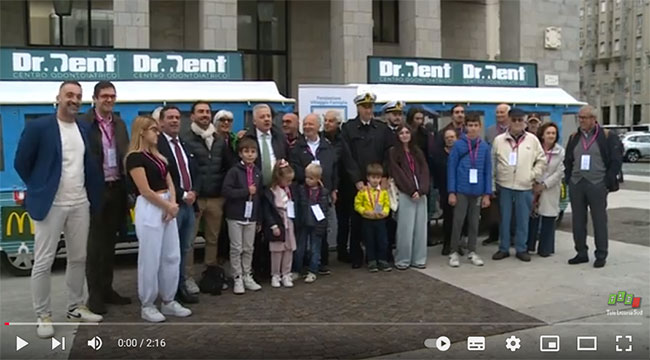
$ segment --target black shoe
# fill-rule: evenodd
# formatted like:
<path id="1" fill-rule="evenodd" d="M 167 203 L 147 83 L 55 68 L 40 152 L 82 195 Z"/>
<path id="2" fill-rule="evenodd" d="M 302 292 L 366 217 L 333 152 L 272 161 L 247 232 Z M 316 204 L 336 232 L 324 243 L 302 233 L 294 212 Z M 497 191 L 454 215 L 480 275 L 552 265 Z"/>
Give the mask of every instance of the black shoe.
<path id="1" fill-rule="evenodd" d="M 188 304 L 194 304 L 199 302 L 199 298 L 197 294 L 192 294 L 188 292 L 184 286 L 181 286 L 177 293 L 177 298 L 181 303 Z"/>
<path id="2" fill-rule="evenodd" d="M 544 257 L 549 257 L 550 255 L 551 254 L 543 253 L 538 253 L 538 256 L 542 257 L 546 258 Z"/>
<path id="3" fill-rule="evenodd" d="M 352 266 L 353 269 L 357 269 L 361 268 L 362 265 L 358 263 L 353 263 Z"/>
<path id="4" fill-rule="evenodd" d="M 348 253 L 341 253 L 337 255 L 337 257 L 338 261 L 344 263 L 349 263 L 351 262 L 350 257 Z"/>
<path id="5" fill-rule="evenodd" d="M 127 305 L 132 303 L 131 299 L 129 297 L 125 297 L 120 295 L 114 290 L 112 290 L 110 294 L 106 297 L 105 297 L 104 301 L 106 304 L 119 305 Z"/>
<path id="6" fill-rule="evenodd" d="M 526 262 L 530 262 L 531 260 L 531 259 L 530 255 L 526 252 L 520 252 L 516 254 L 516 257 L 522 261 Z"/>
<path id="7" fill-rule="evenodd" d="M 88 302 L 88 309 L 92 312 L 96 314 L 102 315 L 108 313 L 107 308 L 104 302 L 96 301 L 92 301 L 94 302 Z"/>
<path id="8" fill-rule="evenodd" d="M 318 271 L 318 274 L 321 275 L 330 275 L 331 273 L 331 272 L 327 266 L 321 266 Z"/>
<path id="9" fill-rule="evenodd" d="M 509 253 L 500 251 L 497 251 L 492 257 L 493 260 L 500 260 L 509 257 L 510 255 Z"/>
<path id="10" fill-rule="evenodd" d="M 457 253 L 461 256 L 464 256 L 465 253 L 462 247 L 459 247 L 457 252 L 459 252 Z"/>
<path id="11" fill-rule="evenodd" d="M 443 248 L 441 254 L 444 256 L 446 256 L 450 254 L 450 246 L 443 246 Z"/>
<path id="12" fill-rule="evenodd" d="M 499 242 L 498 241 L 498 239 L 489 237 L 489 238 L 486 239 L 482 241 L 482 245 L 486 246 L 491 244 Z"/>
<path id="13" fill-rule="evenodd" d="M 606 260 L 604 259 L 596 259 L 593 266 L 595 267 L 593 268 L 601 268 L 605 266 L 606 262 Z"/>
<path id="14" fill-rule="evenodd" d="M 572 265 L 584 263 L 590 262 L 589 261 L 588 257 L 584 256 L 577 255 L 573 258 L 568 260 L 568 264 Z"/>

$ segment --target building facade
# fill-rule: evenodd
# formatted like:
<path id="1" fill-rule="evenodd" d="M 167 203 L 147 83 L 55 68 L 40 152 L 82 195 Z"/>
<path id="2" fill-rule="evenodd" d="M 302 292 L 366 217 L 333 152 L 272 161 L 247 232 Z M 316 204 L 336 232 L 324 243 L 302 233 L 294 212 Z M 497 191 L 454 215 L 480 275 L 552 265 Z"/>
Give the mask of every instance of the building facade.
<path id="1" fill-rule="evenodd" d="M 560 86 L 577 98 L 579 93 L 578 18 L 580 0 L 244 0 L 62 0 L 55 3 L 71 6 L 68 12 L 57 11 L 52 0 L 15 0 L 0 2 L 0 45 L 16 47 L 58 46 L 84 48 L 112 48 L 188 50 L 236 50 L 244 53 L 244 75 L 246 79 L 275 80 L 284 95 L 296 97 L 299 83 L 365 83 L 367 75 L 367 57 L 371 55 L 508 61 L 538 63 L 539 86 Z"/>
<path id="2" fill-rule="evenodd" d="M 580 56 L 581 62 L 580 97 L 598 107 L 602 124 L 632 125 L 642 123 L 650 123 L 650 0 L 583 0 L 579 15 L 581 20 L 580 35 Z"/>

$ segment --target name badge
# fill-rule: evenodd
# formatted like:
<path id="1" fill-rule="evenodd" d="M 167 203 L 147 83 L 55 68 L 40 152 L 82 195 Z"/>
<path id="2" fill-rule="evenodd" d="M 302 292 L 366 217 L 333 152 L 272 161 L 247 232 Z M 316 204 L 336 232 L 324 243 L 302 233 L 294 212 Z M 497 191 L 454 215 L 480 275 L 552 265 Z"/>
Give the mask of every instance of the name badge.
<path id="1" fill-rule="evenodd" d="M 586 170 L 586 171 L 590 170 L 590 155 L 582 155 L 581 158 L 581 165 L 580 170 Z"/>
<path id="2" fill-rule="evenodd" d="M 251 201 L 246 201 L 245 205 L 244 218 L 249 219 L 252 217 L 253 206 L 253 202 Z"/>
<path id="3" fill-rule="evenodd" d="M 470 169 L 469 172 L 469 183 L 472 184 L 477 184 L 478 182 L 478 173 L 477 169 Z"/>
<path id="4" fill-rule="evenodd" d="M 295 213 L 294 202 L 291 200 L 287 202 L 287 214 L 288 218 L 293 219 L 295 218 Z"/>
<path id="5" fill-rule="evenodd" d="M 316 205 L 311 205 L 311 209 L 317 221 L 321 221 L 326 218 L 319 204 L 314 204 Z"/>
<path id="6" fill-rule="evenodd" d="M 319 165 L 320 167 L 320 161 L 318 160 L 313 160 L 312 159 L 311 164 Z"/>
<path id="7" fill-rule="evenodd" d="M 383 212 L 383 208 L 381 204 L 376 204 L 374 208 L 374 212 L 378 214 L 384 213 Z"/>
<path id="8" fill-rule="evenodd" d="M 517 153 L 515 152 L 511 152 L 509 155 L 508 165 L 512 166 L 516 166 L 517 164 Z"/>
<path id="9" fill-rule="evenodd" d="M 108 149 L 108 155 L 107 153 L 108 159 L 107 158 L 108 163 L 108 167 L 117 167 L 117 157 L 116 150 L 111 148 L 112 149 Z"/>

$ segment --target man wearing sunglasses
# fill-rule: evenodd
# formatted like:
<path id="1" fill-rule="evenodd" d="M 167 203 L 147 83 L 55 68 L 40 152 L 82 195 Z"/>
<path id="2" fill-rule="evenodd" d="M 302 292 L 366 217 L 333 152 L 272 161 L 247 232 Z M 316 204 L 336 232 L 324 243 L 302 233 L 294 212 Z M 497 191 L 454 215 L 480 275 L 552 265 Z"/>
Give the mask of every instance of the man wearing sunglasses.
<path id="1" fill-rule="evenodd" d="M 492 256 L 493 260 L 500 260 L 510 256 L 510 225 L 512 213 L 514 210 L 516 232 L 515 241 L 516 257 L 522 261 L 529 262 L 531 256 L 527 253 L 528 219 L 531 211 L 533 196 L 532 191 L 534 180 L 542 174 L 546 166 L 546 157 L 542 147 L 537 137 L 525 131 L 525 114 L 523 110 L 513 107 L 508 114 L 510 118 L 511 124 L 507 132 L 499 135 L 494 139 L 492 150 L 493 181 L 493 191 L 497 191 L 501 213 L 499 250 Z"/>

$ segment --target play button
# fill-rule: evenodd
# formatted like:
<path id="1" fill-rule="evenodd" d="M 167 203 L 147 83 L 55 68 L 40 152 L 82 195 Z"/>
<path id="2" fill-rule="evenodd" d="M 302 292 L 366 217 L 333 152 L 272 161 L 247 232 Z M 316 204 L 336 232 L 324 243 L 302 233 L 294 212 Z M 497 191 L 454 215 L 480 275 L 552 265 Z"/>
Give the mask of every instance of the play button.
<path id="1" fill-rule="evenodd" d="M 443 336 L 436 338 L 436 348 L 441 351 L 445 352 L 445 351 L 449 350 L 451 343 L 448 337 L 444 336 Z"/>
<path id="2" fill-rule="evenodd" d="M 28 342 L 21 338 L 17 336 L 16 337 L 16 351 L 18 351 L 20 350 L 29 344 Z"/>

